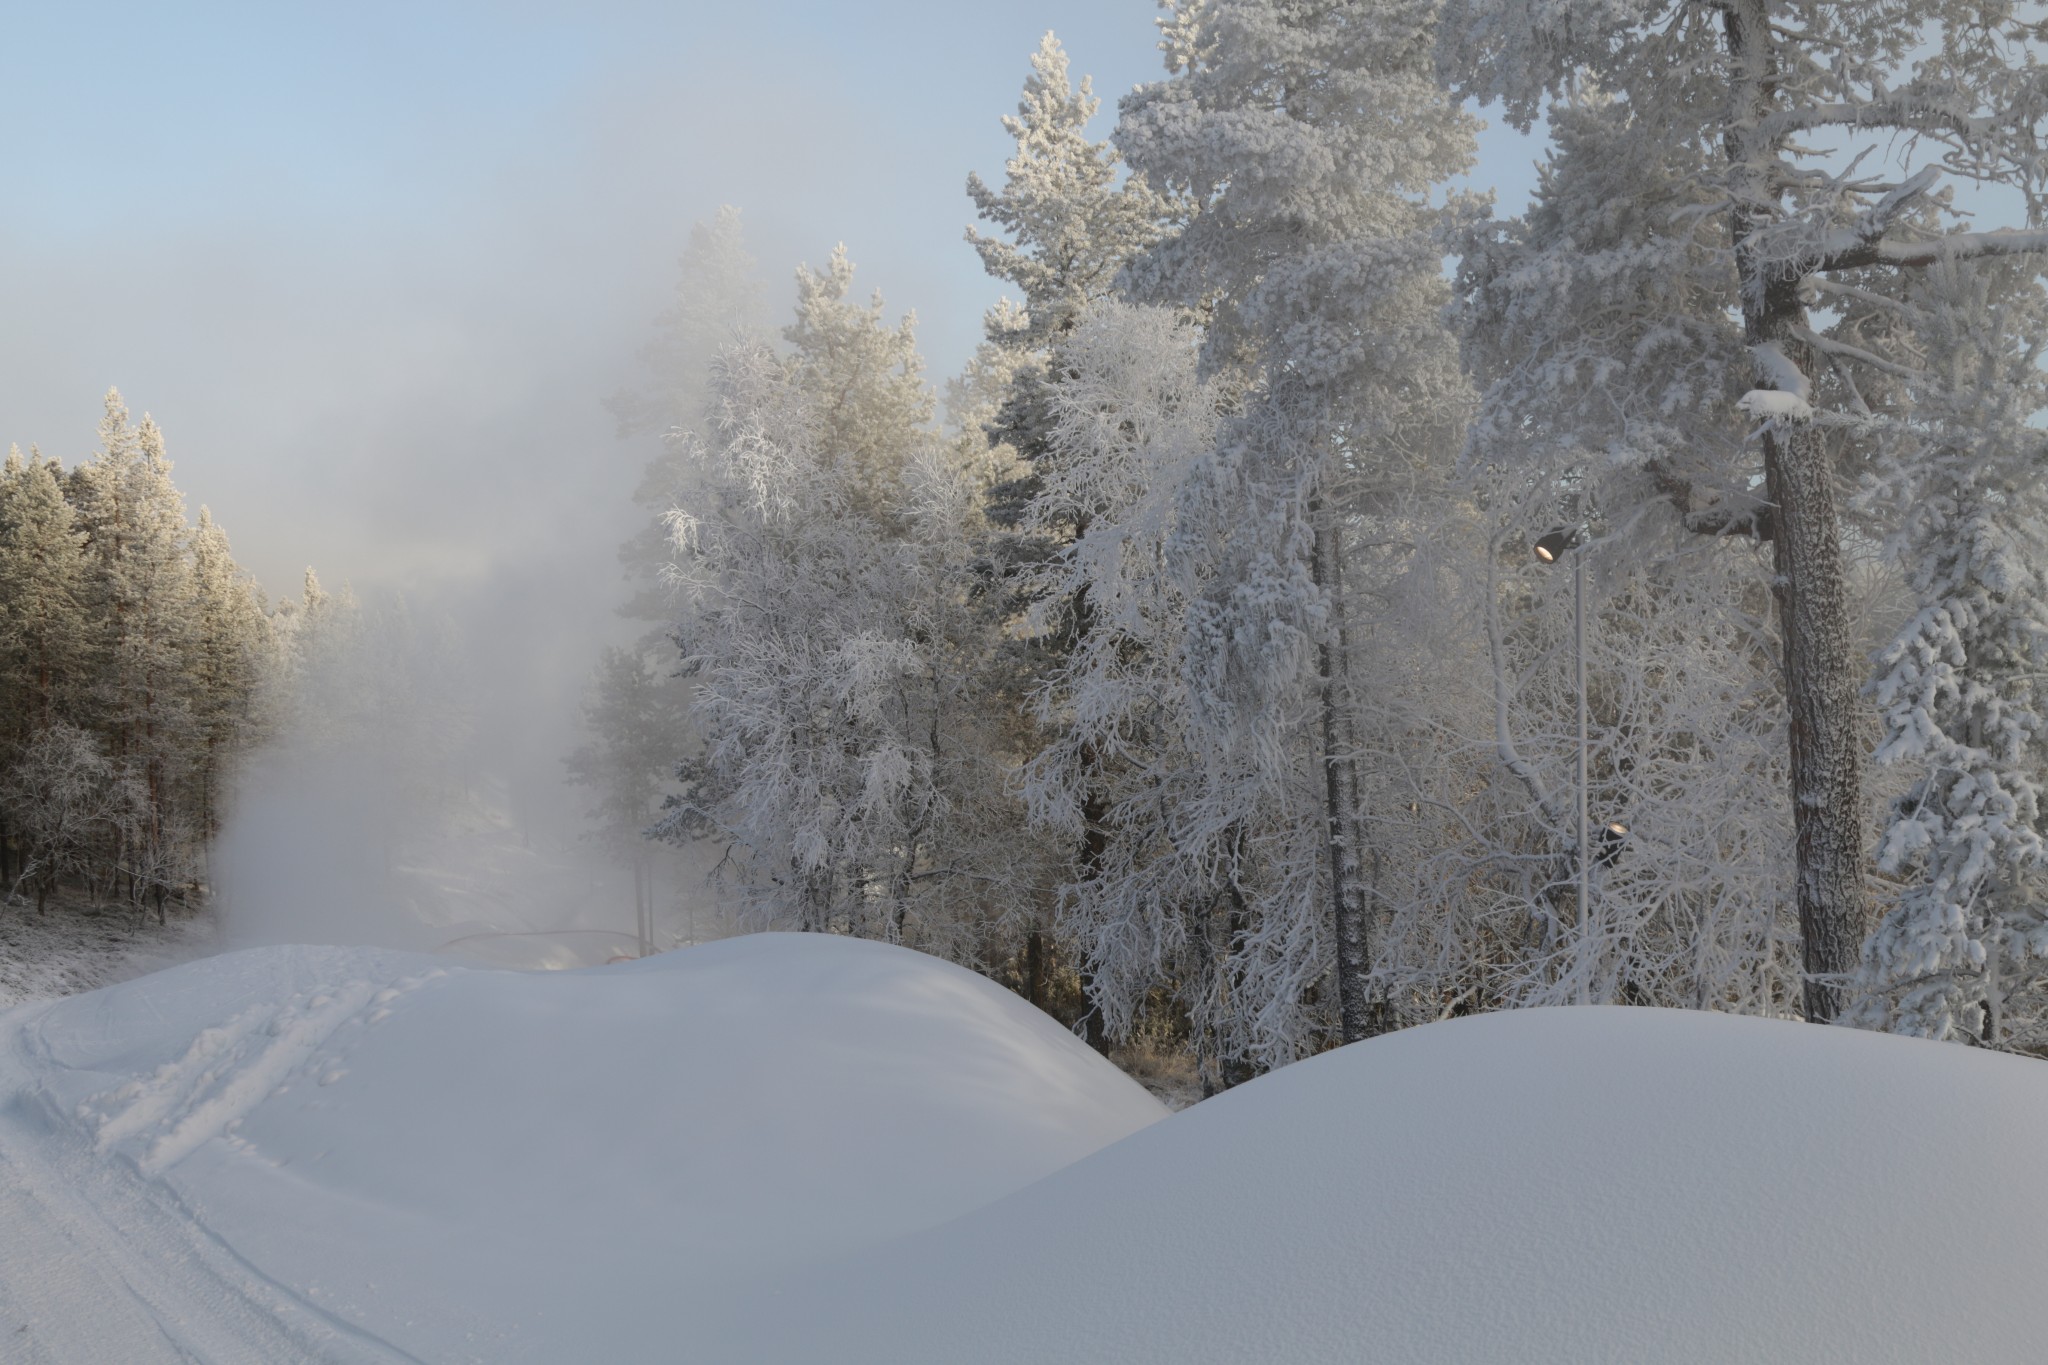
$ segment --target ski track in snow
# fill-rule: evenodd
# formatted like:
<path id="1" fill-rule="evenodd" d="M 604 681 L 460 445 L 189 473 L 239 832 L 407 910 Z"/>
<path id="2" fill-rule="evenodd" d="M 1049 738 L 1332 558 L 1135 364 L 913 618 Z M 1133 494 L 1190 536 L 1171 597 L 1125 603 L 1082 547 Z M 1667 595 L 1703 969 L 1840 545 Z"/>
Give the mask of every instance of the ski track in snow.
<path id="1" fill-rule="evenodd" d="M 77 1117 L 95 1128 L 95 1148 L 102 1154 L 154 1130 L 155 1140 L 135 1158 L 138 1171 L 147 1176 L 159 1175 L 212 1138 L 227 1137 L 260 1102 L 300 1075 L 311 1074 L 324 1086 L 343 1074 L 332 1042 L 343 1030 L 388 1018 L 388 1004 L 402 994 L 444 974 L 437 971 L 387 987 L 375 981 L 354 980 L 276 1005 L 254 1006 L 223 1025 L 201 1031 L 181 1057 L 140 1078 L 84 1102 Z"/>
<path id="2" fill-rule="evenodd" d="M 73 1362 L 204 1362 L 208 1365 L 284 1365 L 300 1361 L 356 1365 L 417 1365 L 417 1358 L 337 1317 L 266 1275 L 213 1235 L 160 1176 L 213 1137 L 242 1145 L 232 1131 L 265 1097 L 302 1078 L 323 1084 L 336 1077 L 355 1032 L 384 1016 L 399 996 L 445 974 L 438 970 L 391 984 L 359 979 L 244 1011 L 226 1024 L 200 1031 L 179 1058 L 64 1111 L 36 1082 L 51 1062 L 37 1029 L 43 1010 L 19 1012 L 0 1038 L 0 1094 L 14 1097 L 0 1107 L 0 1325 L 0 1361 L 63 1365 Z"/>

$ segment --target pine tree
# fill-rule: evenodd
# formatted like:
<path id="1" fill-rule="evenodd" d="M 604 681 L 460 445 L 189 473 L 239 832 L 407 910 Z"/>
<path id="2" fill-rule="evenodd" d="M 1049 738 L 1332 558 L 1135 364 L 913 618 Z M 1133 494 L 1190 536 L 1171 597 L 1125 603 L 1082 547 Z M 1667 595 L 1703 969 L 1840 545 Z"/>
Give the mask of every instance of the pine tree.
<path id="1" fill-rule="evenodd" d="M 81 602 L 84 578 L 83 535 L 63 494 L 57 465 L 34 452 L 24 461 L 18 449 L 10 449 L 0 479 L 0 719 L 0 768 L 10 767 L 42 731 L 76 714 L 86 684 L 87 626 Z M 12 831 L 0 821 L 0 885 L 12 886 L 14 879 Z"/>
<path id="2" fill-rule="evenodd" d="M 233 560 L 226 534 L 213 519 L 209 508 L 202 506 L 198 525 L 192 534 L 192 578 L 198 627 L 192 656 L 193 708 L 200 741 L 195 772 L 195 818 L 202 839 L 211 840 L 219 831 L 225 779 L 236 759 L 255 739 L 256 695 L 271 648 L 268 622 L 259 590 Z"/>
<path id="3" fill-rule="evenodd" d="M 1431 481 L 1469 406 L 1453 339 L 1442 323 L 1441 206 L 1430 193 L 1472 158 L 1473 126 L 1438 85 L 1432 64 L 1434 4 L 1403 0 L 1367 4 L 1284 0 L 1203 0 L 1175 7 L 1164 23 L 1171 79 L 1125 97 L 1116 142 L 1137 172 L 1191 203 L 1187 224 L 1132 264 L 1127 277 L 1141 296 L 1208 310 L 1203 366 L 1242 387 L 1242 411 L 1227 422 L 1175 529 L 1178 539 L 1217 567 L 1191 606 L 1186 649 L 1191 715 L 1207 769 L 1194 830 L 1247 908 L 1233 935 L 1269 991 L 1297 994 L 1324 969 L 1334 976 L 1342 1038 L 1374 1032 L 1366 835 L 1360 811 L 1348 571 L 1356 538 L 1399 521 L 1401 494 Z M 1286 1046 L 1314 1046 L 1307 1033 Z"/>
<path id="4" fill-rule="evenodd" d="M 0 686 L 6 698 L 0 709 L 15 728 L 1 741 L 12 747 L 26 742 L 27 733 L 72 713 L 82 698 L 87 642 L 81 599 L 84 576 L 84 536 L 63 493 L 59 466 L 34 452 L 24 461 L 17 450 L 10 450 L 0 484 Z"/>
<path id="5" fill-rule="evenodd" d="M 1134 254 L 1157 241 L 1172 207 L 1135 175 L 1119 181 L 1119 157 L 1108 141 L 1089 141 L 1084 130 L 1100 107 L 1085 77 L 1077 89 L 1070 81 L 1067 56 L 1049 32 L 1034 55 L 1015 115 L 1002 120 L 1017 144 L 999 191 L 970 173 L 967 190 L 981 217 L 1007 233 L 1007 239 L 966 231 L 990 275 L 1019 287 L 1024 301 L 1001 300 L 985 317 L 985 337 L 960 385 L 963 468 L 979 468 L 986 518 L 995 524 L 983 533 L 987 556 L 1011 569 L 1008 587 L 1028 600 L 1052 581 L 1039 573 L 1046 559 L 1085 527 L 1085 520 L 1065 519 L 1071 506 L 1042 498 L 1053 459 L 1054 389 L 1074 372 L 1058 353 L 1089 307 L 1112 296 L 1118 275 Z M 1019 975 L 1025 997 L 1044 1005 L 1056 954 L 1049 937 L 1050 907 L 1018 907 L 1015 915 L 1025 923 Z M 999 687 L 1021 708 L 1026 694 L 1060 669 L 1077 638 L 1070 628 L 1034 636 L 1032 654 L 1009 661 L 1027 675 Z M 1085 882 L 1098 859 L 1104 796 L 1099 790 L 1082 799 L 1093 815 L 1077 833 L 1064 882 Z M 1097 1048 L 1105 1046 L 1102 1008 L 1090 1002 L 1082 1022 L 1083 1032 Z M 1067 602 L 1067 626 L 1086 622 L 1085 600 Z M 1082 964 L 1082 993 L 1095 993 Z M 1036 746 L 1028 735 L 1018 745 L 1026 755 Z"/>
<path id="6" fill-rule="evenodd" d="M 100 431 L 102 449 L 72 474 L 88 539 L 87 601 L 98 626 L 92 719 L 123 779 L 131 779 L 143 797 L 132 827 L 125 830 L 113 855 L 134 899 L 152 898 L 161 915 L 165 893 L 189 878 L 192 835 L 173 793 L 199 748 L 190 664 L 196 649 L 198 623 L 182 497 L 173 484 L 160 430 L 150 418 L 131 428 L 118 392 L 109 391 Z"/>
<path id="7" fill-rule="evenodd" d="M 911 453 L 922 443 L 935 412 L 935 400 L 923 377 L 923 363 L 915 348 L 915 315 L 906 315 L 894 328 L 886 325 L 879 290 L 864 307 L 849 301 L 854 268 L 840 244 L 822 272 L 798 268 L 796 317 L 783 333 L 792 348 L 796 379 L 814 404 L 817 446 L 822 458 L 847 464 L 851 504 L 865 515 L 888 521 L 902 498 L 904 470 Z"/>
<path id="8" fill-rule="evenodd" d="M 2040 797 L 2048 769 L 2048 486 L 2044 486 L 2044 442 L 2034 420 L 2048 402 L 2048 383 L 2039 367 L 2047 311 L 2039 284 L 2011 269 L 1936 262 L 1909 303 L 1913 333 L 1925 351 L 1912 414 L 1927 436 L 1907 444 L 1875 482 L 1876 492 L 1901 510 L 1897 540 L 1917 609 L 1879 655 L 1875 693 L 1885 724 L 1876 759 L 1914 771 L 1917 779 L 1897 802 L 1878 854 L 1881 869 L 1906 878 L 1902 894 L 1866 944 L 1853 1023 L 1936 1039 L 1963 1038 L 1992 1047 L 2030 1051 L 2048 1041 L 2048 919 L 2042 910 L 2043 812 Z"/>
<path id="9" fill-rule="evenodd" d="M 1084 131 L 1100 107 L 1085 76 L 1077 89 L 1070 81 L 1068 58 L 1050 31 L 1033 57 L 1016 113 L 1001 122 L 1017 143 L 1000 190 L 991 189 L 976 173 L 968 176 L 968 193 L 982 218 L 1000 228 L 1007 237 L 990 237 L 969 226 L 966 233 L 989 275 L 1015 284 L 1023 294 L 1021 315 L 1007 309 L 990 314 L 989 340 L 1026 352 L 1040 352 L 1071 330 L 1088 304 L 1110 296 L 1117 276 L 1131 257 L 1158 241 L 1169 205 L 1138 176 L 1118 184 L 1118 156 L 1109 141 L 1089 141 Z"/>
<path id="10" fill-rule="evenodd" d="M 1932 192 L 1941 174 L 2024 187 L 2032 201 L 2048 173 L 2036 152 L 2048 94 L 2032 76 L 2029 47 L 2044 31 L 2008 5 L 1967 0 L 1917 0 L 1880 6 L 1844 6 L 1825 0 L 1736 0 L 1713 6 L 1558 5 L 1550 0 L 1450 0 L 1446 27 L 1455 40 L 1444 61 L 1464 93 L 1504 100 L 1511 118 L 1526 128 L 1544 102 L 1571 91 L 1596 90 L 1627 164 L 1666 164 L 1691 183 L 1692 210 L 1647 231 L 1661 255 L 1711 229 L 1719 235 L 1720 294 L 1739 306 L 1750 381 L 1737 402 L 1758 427 L 1783 657 L 1797 859 L 1794 882 L 1806 962 L 1805 1015 L 1824 1022 L 1840 1014 L 1864 933 L 1864 785 L 1858 699 L 1860 674 L 1835 486 L 1838 464 L 1866 459 L 1888 416 L 1864 394 L 1890 378 L 1898 360 L 1864 344 L 1868 307 L 1891 316 L 1907 275 L 1940 261 L 2043 253 L 2048 233 L 1954 231 L 1953 204 Z M 1625 394 L 1635 386 L 1626 372 L 1601 377 L 1602 389 Z M 1614 403 L 1646 407 L 1659 401 L 1648 389 Z"/>

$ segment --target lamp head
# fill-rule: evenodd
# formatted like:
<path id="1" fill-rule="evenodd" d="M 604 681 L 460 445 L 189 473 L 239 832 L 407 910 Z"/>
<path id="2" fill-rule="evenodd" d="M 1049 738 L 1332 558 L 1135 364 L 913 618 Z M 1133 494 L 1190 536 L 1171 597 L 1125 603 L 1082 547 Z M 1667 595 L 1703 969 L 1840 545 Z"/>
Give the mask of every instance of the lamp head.
<path id="1" fill-rule="evenodd" d="M 1534 545 L 1534 553 L 1540 562 L 1547 564 L 1556 562 L 1573 546 L 1575 538 L 1571 532 L 1564 528 L 1555 528 L 1539 538 Z"/>

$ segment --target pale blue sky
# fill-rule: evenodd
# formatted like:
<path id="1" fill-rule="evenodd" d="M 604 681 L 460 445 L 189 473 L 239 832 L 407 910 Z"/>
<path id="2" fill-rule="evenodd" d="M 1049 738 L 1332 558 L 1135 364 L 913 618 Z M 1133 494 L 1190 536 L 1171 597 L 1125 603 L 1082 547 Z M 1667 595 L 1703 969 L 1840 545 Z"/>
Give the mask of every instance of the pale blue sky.
<path id="1" fill-rule="evenodd" d="M 360 581 L 487 571 L 507 534 L 540 535 L 559 516 L 568 466 L 613 488 L 642 454 L 613 447 L 598 397 L 625 381 L 689 224 L 727 201 L 741 205 L 778 310 L 791 268 L 847 241 L 866 288 L 881 287 L 893 308 L 915 308 L 934 376 L 956 369 L 976 339 L 979 313 L 998 292 L 959 237 L 972 212 L 960 188 L 969 168 L 997 179 L 1008 143 L 1001 129 L 1040 33 L 1053 27 L 1105 97 L 1104 133 L 1118 93 L 1160 74 L 1144 0 L 1035 0 L 1031 3 L 480 4 L 441 3 L 12 6 L 4 25 L 0 303 L 8 324 L 0 382 L 0 436 L 75 457 L 88 449 L 98 393 L 112 382 L 166 425 L 187 491 L 212 505 L 267 583 L 283 589 L 307 558 Z M 1526 194 L 1528 153 L 1511 147 L 1482 178 Z"/>

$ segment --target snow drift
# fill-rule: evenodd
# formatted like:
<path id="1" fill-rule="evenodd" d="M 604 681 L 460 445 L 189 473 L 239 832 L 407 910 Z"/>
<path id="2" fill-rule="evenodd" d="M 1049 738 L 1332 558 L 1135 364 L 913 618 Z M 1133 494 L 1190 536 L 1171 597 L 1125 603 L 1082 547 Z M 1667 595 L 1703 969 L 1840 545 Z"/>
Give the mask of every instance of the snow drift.
<path id="1" fill-rule="evenodd" d="M 265 948 L 229 955 L 11 1015 L 0 1026 L 0 1163 L 43 1212 L 63 1206 L 107 1232 L 86 1250 L 142 1242 L 145 1262 L 218 1264 L 217 1284 L 155 1285 L 151 1265 L 116 1268 L 166 1338 L 155 1356 L 86 1336 L 75 1347 L 99 1360 L 198 1359 L 667 1360 L 689 1357 L 691 1310 L 811 1260 L 872 1245 L 985 1204 L 1165 1115 L 1155 1100 L 1043 1015 L 981 977 L 914 952 L 840 938 L 761 934 L 597 970 L 532 974 L 469 968 L 446 959 L 361 949 Z M 51 1282 L 64 1268 L 18 1265 L 0 1280 L 0 1324 L 56 1341 L 105 1309 L 91 1279 Z M 300 1319 L 290 1343 L 232 1354 L 257 1317 L 293 1310 Z M 255 1301 L 255 1308 L 207 1328 L 221 1300 Z M 0 1228 L 25 1216 L 0 1198 Z"/>
<path id="2" fill-rule="evenodd" d="M 1848 1030 L 1700 1013 L 1607 1007 L 1506 1013 L 1421 1027 L 1309 1059 L 1174 1116 L 1008 1199 L 821 1277 L 832 1302 L 817 1311 L 817 1293 L 767 1294 L 740 1309 L 727 1333 L 758 1344 L 744 1359 L 855 1362 L 1332 1362 L 1682 1362 L 2015 1360 L 2040 1358 L 2039 1287 L 2048 1271 L 2048 1184 L 2038 1178 L 2040 1135 L 2048 1130 L 2048 1072 L 2040 1062 Z"/>
<path id="3" fill-rule="evenodd" d="M 1432 1025 L 1323 1055 L 1172 1116 L 1040 1014 L 979 977 L 902 949 L 825 937 L 764 934 L 605 969 L 529 975 L 373 950 L 264 948 L 0 1018 L 0 1337 L 13 1360 L 921 1362 L 1698 1362 L 2034 1358 L 2048 1200 L 2035 1153 L 2048 1121 L 2048 1070 L 2031 1061 L 1884 1036 L 1735 1017 L 1638 1009 L 1535 1010 Z"/>

